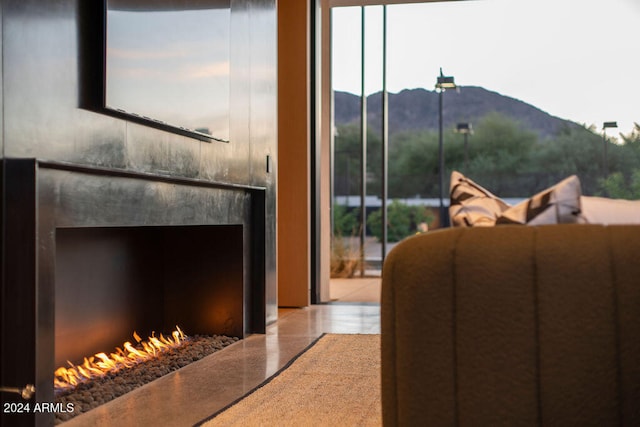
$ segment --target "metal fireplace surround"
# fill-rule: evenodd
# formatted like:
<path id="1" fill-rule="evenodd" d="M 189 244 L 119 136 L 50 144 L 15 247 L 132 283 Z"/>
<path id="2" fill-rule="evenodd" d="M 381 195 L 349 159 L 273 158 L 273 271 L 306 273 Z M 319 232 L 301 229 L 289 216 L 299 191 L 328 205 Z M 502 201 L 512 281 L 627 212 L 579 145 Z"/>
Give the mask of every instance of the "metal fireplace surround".
<path id="1" fill-rule="evenodd" d="M 35 384 L 35 402 L 54 402 L 53 374 L 60 361 L 110 350 L 130 337 L 133 329 L 142 334 L 155 330 L 172 330 L 177 323 L 189 334 L 224 334 L 243 337 L 248 332 L 265 333 L 265 189 L 259 187 L 219 184 L 180 178 L 165 178 L 137 173 L 38 161 L 30 159 L 6 159 L 2 162 L 3 190 L 2 334 L 1 349 L 2 386 Z M 12 415 L 0 414 L 4 425 L 53 425 L 53 413 Z M 3 393 L 3 402 L 21 400 L 20 396 Z"/>

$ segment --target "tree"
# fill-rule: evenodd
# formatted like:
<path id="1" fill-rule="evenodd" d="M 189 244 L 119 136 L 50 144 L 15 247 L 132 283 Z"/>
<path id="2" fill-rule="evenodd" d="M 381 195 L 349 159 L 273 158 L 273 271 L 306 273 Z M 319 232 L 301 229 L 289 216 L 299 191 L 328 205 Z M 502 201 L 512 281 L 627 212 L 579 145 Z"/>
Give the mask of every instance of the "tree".
<path id="1" fill-rule="evenodd" d="M 563 131 L 554 138 L 543 141 L 534 152 L 532 162 L 532 170 L 546 174 L 547 178 L 543 184 L 545 188 L 570 175 L 577 175 L 580 179 L 583 192 L 593 194 L 597 186 L 597 180 L 602 177 L 602 160 L 603 146 L 602 137 L 585 128 L 571 128 Z"/>
<path id="2" fill-rule="evenodd" d="M 495 112 L 487 115 L 473 124 L 475 132 L 469 139 L 469 165 L 465 167 L 464 139 L 451 128 L 445 129 L 443 137 L 445 160 L 445 193 L 448 193 L 448 181 L 452 170 L 458 170 L 501 197 L 528 197 L 574 174 L 579 177 L 584 195 L 597 195 L 624 194 L 628 197 L 634 197 L 634 174 L 640 167 L 640 124 L 628 135 L 622 135 L 619 143 L 604 140 L 594 127 L 566 126 L 560 129 L 556 135 L 542 140 L 519 122 Z M 434 198 L 439 196 L 439 135 L 435 130 L 393 133 L 389 145 L 389 197 L 394 198 Z M 336 186 L 343 181 L 350 182 L 351 186 L 341 186 L 342 194 L 358 194 L 360 181 L 360 131 L 358 125 L 340 126 L 336 144 Z M 370 131 L 368 138 L 368 194 L 380 194 L 380 136 Z M 621 173 L 610 178 L 603 176 L 604 147 L 607 143 L 607 166 L 611 174 Z"/>
<path id="3" fill-rule="evenodd" d="M 613 162 L 616 169 L 605 178 L 600 180 L 597 194 L 608 197 L 624 199 L 640 199 L 640 124 L 635 123 L 635 127 L 629 135 L 621 135 L 622 143 L 619 145 L 612 145 L 613 151 Z"/>
<path id="4" fill-rule="evenodd" d="M 390 143 L 389 152 L 389 194 L 393 197 L 437 197 L 438 193 L 438 138 L 435 132 L 416 132 L 414 133 L 404 133 L 396 134 Z"/>
<path id="5" fill-rule="evenodd" d="M 336 195 L 348 195 L 359 194 L 361 182 L 361 165 L 360 161 L 361 151 L 361 132 L 358 124 L 339 126 L 334 142 L 334 179 Z M 367 176 L 372 178 L 367 179 L 368 194 L 377 194 L 380 190 L 379 178 L 381 167 L 381 137 L 371 129 L 367 130 Z"/>

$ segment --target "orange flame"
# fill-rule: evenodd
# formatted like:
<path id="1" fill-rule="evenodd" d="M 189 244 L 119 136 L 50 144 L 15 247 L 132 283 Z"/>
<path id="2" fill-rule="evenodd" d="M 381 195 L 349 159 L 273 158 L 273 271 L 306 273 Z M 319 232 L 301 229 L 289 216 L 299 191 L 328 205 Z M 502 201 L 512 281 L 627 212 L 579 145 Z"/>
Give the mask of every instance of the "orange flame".
<path id="1" fill-rule="evenodd" d="M 123 344 L 124 350 L 118 347 L 115 352 L 108 355 L 102 352 L 90 357 L 85 357 L 83 364 L 75 365 L 68 361 L 70 367 L 59 367 L 54 374 L 54 388 L 59 389 L 70 389 L 87 380 L 103 376 L 108 373 L 126 367 L 131 367 L 141 362 L 157 356 L 161 352 L 177 347 L 186 340 L 186 336 L 177 325 L 170 338 L 164 337 L 161 333 L 159 337 L 155 337 L 155 333 L 144 342 L 134 330 L 133 336 L 138 344 L 137 349 L 130 341 Z"/>

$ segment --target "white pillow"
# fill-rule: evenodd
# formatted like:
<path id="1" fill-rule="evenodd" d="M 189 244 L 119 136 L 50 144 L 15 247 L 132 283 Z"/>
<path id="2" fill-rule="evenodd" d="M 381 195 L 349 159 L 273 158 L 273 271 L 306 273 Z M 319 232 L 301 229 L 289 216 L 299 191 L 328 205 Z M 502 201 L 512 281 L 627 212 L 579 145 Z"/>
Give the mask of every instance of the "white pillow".
<path id="1" fill-rule="evenodd" d="M 599 197 L 581 196 L 581 202 L 583 221 L 580 222 L 595 224 L 640 224 L 640 200 L 633 201 L 618 199 L 612 199 Z"/>

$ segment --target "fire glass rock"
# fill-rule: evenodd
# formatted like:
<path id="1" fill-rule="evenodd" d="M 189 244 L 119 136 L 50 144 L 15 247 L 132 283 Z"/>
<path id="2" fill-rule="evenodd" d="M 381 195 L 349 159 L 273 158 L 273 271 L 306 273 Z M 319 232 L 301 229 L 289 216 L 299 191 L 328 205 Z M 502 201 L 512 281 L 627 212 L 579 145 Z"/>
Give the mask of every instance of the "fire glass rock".
<path id="1" fill-rule="evenodd" d="M 74 413 L 56 413 L 56 425 L 118 397 L 132 390 L 215 352 L 239 340 L 238 338 L 218 335 L 212 336 L 191 336 L 183 344 L 178 347 L 162 353 L 157 357 L 144 361 L 130 368 L 121 369 L 83 383 L 72 390 L 61 391 L 56 395 L 55 402 L 64 404 L 69 403 L 74 403 Z"/>

